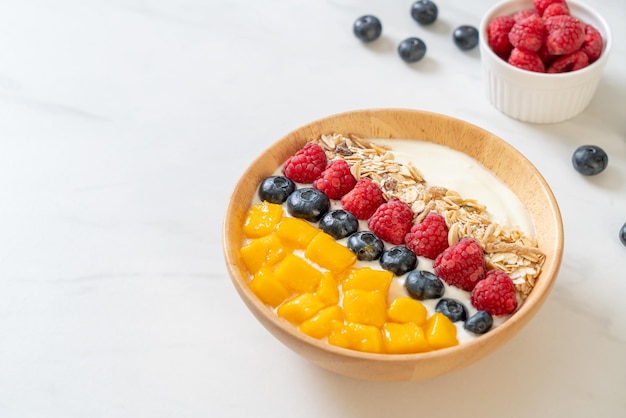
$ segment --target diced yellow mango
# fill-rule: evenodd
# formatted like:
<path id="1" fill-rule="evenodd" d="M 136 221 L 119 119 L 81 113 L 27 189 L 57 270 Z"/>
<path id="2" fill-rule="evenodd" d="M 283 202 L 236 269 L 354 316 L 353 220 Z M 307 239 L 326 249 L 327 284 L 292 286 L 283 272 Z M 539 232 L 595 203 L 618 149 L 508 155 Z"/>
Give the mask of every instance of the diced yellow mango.
<path id="1" fill-rule="evenodd" d="M 427 342 L 423 329 L 415 323 L 386 323 L 383 327 L 382 331 L 384 344 L 386 352 L 392 354 L 401 354 L 416 353 L 430 351 L 431 349 Z"/>
<path id="2" fill-rule="evenodd" d="M 302 219 L 290 217 L 283 217 L 276 227 L 276 233 L 283 242 L 294 248 L 304 249 L 314 237 L 320 231 L 317 227 Z"/>
<path id="3" fill-rule="evenodd" d="M 312 317 L 325 306 L 323 301 L 317 296 L 311 293 L 303 293 L 281 304 L 277 309 L 278 316 L 282 317 L 297 325 Z"/>
<path id="4" fill-rule="evenodd" d="M 457 329 L 453 322 L 446 316 L 440 312 L 436 312 L 427 320 L 425 328 L 426 340 L 431 347 L 437 349 L 458 345 L 458 341 L 456 336 L 457 332 Z"/>
<path id="5" fill-rule="evenodd" d="M 326 269 L 336 272 L 344 270 L 356 262 L 356 255 L 345 246 L 336 242 L 332 236 L 323 232 L 318 232 L 309 243 L 305 251 L 305 257 Z"/>
<path id="6" fill-rule="evenodd" d="M 391 302 L 387 311 L 388 320 L 399 323 L 407 323 L 411 322 L 421 326 L 423 325 L 427 318 L 427 309 L 422 303 L 409 297 L 398 297 Z"/>
<path id="7" fill-rule="evenodd" d="M 274 272 L 274 276 L 283 284 L 290 289 L 299 293 L 310 292 L 314 292 L 318 286 L 323 276 L 322 272 L 300 257 L 292 253 L 288 253 L 282 261 L 277 266 Z"/>
<path id="8" fill-rule="evenodd" d="M 369 291 L 377 291 L 381 293 L 385 299 L 387 298 L 389 287 L 393 277 L 393 273 L 386 270 L 377 270 L 367 267 L 362 268 L 350 269 L 342 284 L 342 290 L 359 289 Z"/>
<path id="9" fill-rule="evenodd" d="M 328 343 L 341 347 L 365 352 L 378 353 L 384 353 L 384 348 L 383 339 L 380 329 L 374 326 L 349 322 L 345 323 L 338 321 L 331 322 L 331 330 L 328 339 Z"/>
<path id="10" fill-rule="evenodd" d="M 245 265 L 249 272 L 255 274 L 263 265 L 274 265 L 283 259 L 288 252 L 276 234 L 270 233 L 268 235 L 250 240 L 249 242 L 240 249 L 240 254 Z"/>
<path id="11" fill-rule="evenodd" d="M 323 273 L 323 274 L 319 285 L 315 293 L 328 305 L 334 305 L 338 304 L 339 300 L 339 290 L 337 281 L 331 272 L 327 271 Z"/>
<path id="12" fill-rule="evenodd" d="M 262 267 L 253 277 L 249 284 L 250 287 L 254 294 L 263 302 L 273 307 L 280 305 L 284 301 L 291 296 L 291 292 L 280 282 L 274 277 L 270 268 L 268 267 Z"/>
<path id="13" fill-rule="evenodd" d="M 372 292 L 359 289 L 352 289 L 344 292 L 342 303 L 345 315 L 347 321 L 367 325 L 371 325 L 381 328 L 386 321 L 386 300 L 380 292 Z"/>
<path id="14" fill-rule="evenodd" d="M 283 210 L 282 205 L 274 204 L 265 201 L 254 205 L 249 209 L 244 224 L 243 231 L 245 236 L 249 238 L 259 238 L 273 232 L 277 224 L 281 221 L 283 214 Z"/>
<path id="15" fill-rule="evenodd" d="M 338 321 L 343 322 L 343 311 L 338 305 L 334 305 L 325 308 L 316 313 L 314 316 L 302 322 L 299 328 L 301 332 L 314 338 L 321 339 L 327 337 L 331 330 L 331 325 L 333 321 Z"/>

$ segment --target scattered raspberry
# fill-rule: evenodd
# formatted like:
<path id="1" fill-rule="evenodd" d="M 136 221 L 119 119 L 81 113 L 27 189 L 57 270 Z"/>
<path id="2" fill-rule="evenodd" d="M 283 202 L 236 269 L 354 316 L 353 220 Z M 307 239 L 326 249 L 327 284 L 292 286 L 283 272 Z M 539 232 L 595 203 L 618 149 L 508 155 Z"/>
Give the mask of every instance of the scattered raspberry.
<path id="1" fill-rule="evenodd" d="M 449 247 L 440 254 L 435 260 L 433 266 L 436 275 L 450 285 L 455 286 L 467 291 L 471 291 L 477 283 L 485 278 L 485 265 L 483 251 L 479 244 L 474 240 L 470 238 L 463 238 L 455 244 Z"/>
<path id="2" fill-rule="evenodd" d="M 542 18 L 536 14 L 531 14 L 523 20 L 516 22 L 509 32 L 509 39 L 513 47 L 523 50 L 537 52 L 543 44 L 544 34 L 544 24 Z"/>
<path id="3" fill-rule="evenodd" d="M 533 3 L 534 7 L 538 14 L 542 16 L 545 10 L 551 5 L 557 3 L 565 3 L 565 0 L 533 0 Z"/>
<path id="4" fill-rule="evenodd" d="M 509 39 L 509 33 L 516 21 L 510 16 L 500 16 L 493 19 L 488 25 L 487 30 L 488 43 L 492 50 L 498 55 L 502 57 L 508 57 L 508 56 L 513 48 Z"/>
<path id="5" fill-rule="evenodd" d="M 545 44 L 548 52 L 553 55 L 565 55 L 580 49 L 585 39 L 585 34 L 584 25 L 577 19 L 572 16 L 566 15 L 559 15 L 548 18 L 544 20 L 546 34 L 545 39 Z"/>
<path id="6" fill-rule="evenodd" d="M 553 3 L 546 8 L 542 15 L 543 20 L 553 16 L 562 15 L 570 15 L 570 10 L 566 3 Z"/>
<path id="7" fill-rule="evenodd" d="M 589 65 L 589 61 L 587 55 L 583 51 L 579 50 L 563 56 L 558 57 L 549 67 L 547 70 L 548 73 L 562 73 L 569 72 L 581 69 Z"/>
<path id="8" fill-rule="evenodd" d="M 313 182 L 313 187 L 321 191 L 331 199 L 340 199 L 347 193 L 354 188 L 357 182 L 350 170 L 349 164 L 344 159 L 338 159 L 329 163 L 326 168 L 321 174 L 322 175 Z"/>
<path id="9" fill-rule="evenodd" d="M 404 242 L 404 238 L 410 230 L 413 223 L 413 213 L 410 207 L 405 203 L 397 199 L 392 199 L 387 202 L 379 206 L 374 213 L 368 220 L 368 226 L 371 231 L 381 239 L 395 245 L 399 245 Z"/>
<path id="10" fill-rule="evenodd" d="M 531 15 L 537 15 L 537 12 L 533 9 L 523 9 L 513 14 L 513 18 L 515 22 L 519 22 L 525 19 Z"/>
<path id="11" fill-rule="evenodd" d="M 360 179 L 352 190 L 342 197 L 341 202 L 343 209 L 353 214 L 358 219 L 364 220 L 370 218 L 379 206 L 386 202 L 381 189 L 372 181 L 368 179 Z"/>
<path id="12" fill-rule="evenodd" d="M 535 72 L 545 72 L 545 66 L 543 62 L 539 56 L 537 52 L 526 51 L 515 48 L 511 51 L 508 61 L 510 64 L 519 68 L 522 69 Z"/>
<path id="13" fill-rule="evenodd" d="M 602 37 L 600 33 L 596 28 L 589 24 L 585 24 L 585 38 L 583 43 L 581 49 L 588 57 L 590 63 L 595 61 L 600 57 L 602 50 L 603 45 L 603 41 Z"/>
<path id="14" fill-rule="evenodd" d="M 470 298 L 472 304 L 476 309 L 485 311 L 492 315 L 507 315 L 513 313 L 517 307 L 516 291 L 512 280 L 505 272 L 498 270 L 489 270 L 484 279 L 477 283 L 471 293 Z"/>
<path id="15" fill-rule="evenodd" d="M 297 183 L 311 183 L 318 178 L 326 167 L 327 161 L 326 155 L 322 148 L 317 144 L 313 143 L 307 143 L 306 145 L 287 160 L 283 169 L 283 175 Z"/>
<path id="16" fill-rule="evenodd" d="M 412 226 L 409 233 L 405 237 L 405 245 L 418 256 L 422 256 L 433 260 L 449 246 L 448 241 L 448 228 L 443 216 L 435 212 L 430 212 L 421 223 Z"/>

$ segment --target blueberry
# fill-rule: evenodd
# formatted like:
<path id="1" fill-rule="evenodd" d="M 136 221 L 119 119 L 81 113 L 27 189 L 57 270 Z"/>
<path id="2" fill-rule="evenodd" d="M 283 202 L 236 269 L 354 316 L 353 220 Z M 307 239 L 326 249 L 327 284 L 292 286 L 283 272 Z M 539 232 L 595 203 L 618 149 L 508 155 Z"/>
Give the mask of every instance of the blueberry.
<path id="1" fill-rule="evenodd" d="M 437 20 L 438 14 L 438 8 L 435 3 L 429 0 L 418 0 L 412 4 L 411 9 L 411 15 L 416 22 L 420 24 L 425 25 L 431 24 Z"/>
<path id="2" fill-rule="evenodd" d="M 290 179 L 283 176 L 272 176 L 265 179 L 261 184 L 259 188 L 258 194 L 261 200 L 276 204 L 280 204 L 284 203 L 289 195 L 295 191 L 296 187 L 295 183 Z"/>
<path id="3" fill-rule="evenodd" d="M 441 279 L 431 272 L 423 270 L 414 270 L 408 274 L 405 280 L 405 288 L 411 297 L 418 300 L 437 299 L 443 296 L 445 292 L 445 287 Z"/>
<path id="4" fill-rule="evenodd" d="M 358 230 L 359 224 L 358 219 L 352 214 L 342 209 L 338 209 L 336 210 L 332 210 L 323 215 L 319 225 L 321 230 L 337 239 L 345 238 Z"/>
<path id="5" fill-rule="evenodd" d="M 467 309 L 464 304 L 459 301 L 455 299 L 446 298 L 442 298 L 437 304 L 434 311 L 442 313 L 446 316 L 453 322 L 464 321 L 467 319 L 468 313 Z"/>
<path id="6" fill-rule="evenodd" d="M 402 60 L 408 63 L 412 63 L 416 62 L 420 60 L 425 56 L 426 52 L 426 44 L 420 39 L 415 37 L 411 37 L 402 41 L 399 45 L 397 50 Z"/>
<path id="7" fill-rule="evenodd" d="M 605 151 L 600 147 L 593 145 L 585 145 L 576 149 L 572 157 L 572 163 L 575 169 L 581 174 L 586 176 L 590 176 L 598 174 L 606 168 L 608 164 L 608 157 Z"/>
<path id="8" fill-rule="evenodd" d="M 379 238 L 373 233 L 369 231 L 359 231 L 349 236 L 347 243 L 347 247 L 357 256 L 357 259 L 364 261 L 370 261 L 377 260 L 382 254 L 384 249 L 384 245 L 381 239 Z"/>
<path id="9" fill-rule="evenodd" d="M 483 334 L 489 331 L 493 324 L 493 318 L 488 312 L 484 311 L 479 311 L 464 322 L 464 327 L 466 330 L 476 334 Z"/>
<path id="10" fill-rule="evenodd" d="M 626 245 L 626 222 L 621 228 L 619 232 L 619 238 L 621 242 L 625 247 Z"/>
<path id="11" fill-rule="evenodd" d="M 353 26 L 353 31 L 356 37 L 360 40 L 364 42 L 371 42 L 377 39 L 381 35 L 382 31 L 382 26 L 380 21 L 377 17 L 370 15 L 360 16 L 354 23 Z"/>
<path id="12" fill-rule="evenodd" d="M 391 248 L 382 254 L 379 261 L 382 268 L 389 271 L 393 272 L 396 276 L 400 276 L 416 268 L 418 261 L 417 256 L 413 252 L 403 245 L 399 245 Z"/>
<path id="13" fill-rule="evenodd" d="M 288 211 L 292 216 L 312 222 L 316 222 L 320 220 L 325 213 L 330 209 L 330 200 L 324 193 L 314 188 L 302 188 L 293 192 L 287 199 L 287 207 Z"/>
<path id="14" fill-rule="evenodd" d="M 455 29 L 453 33 L 453 40 L 456 46 L 462 50 L 469 50 L 474 48 L 478 45 L 479 35 L 478 31 L 475 27 L 467 25 L 462 25 Z"/>

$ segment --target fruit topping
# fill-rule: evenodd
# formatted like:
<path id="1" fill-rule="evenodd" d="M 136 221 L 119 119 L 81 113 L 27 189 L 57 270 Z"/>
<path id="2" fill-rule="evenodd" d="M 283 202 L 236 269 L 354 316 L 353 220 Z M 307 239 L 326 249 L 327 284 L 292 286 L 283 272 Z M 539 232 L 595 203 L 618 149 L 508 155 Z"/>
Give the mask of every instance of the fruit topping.
<path id="1" fill-rule="evenodd" d="M 608 156 L 602 148 L 594 145 L 585 145 L 577 148 L 573 154 L 572 159 L 572 163 L 575 169 L 581 174 L 587 176 L 597 175 L 607 167 L 608 163 Z"/>
<path id="2" fill-rule="evenodd" d="M 323 232 L 319 232 L 311 241 L 306 248 L 304 254 L 307 259 L 314 262 L 319 266 L 334 272 L 341 272 L 355 263 L 356 257 L 349 249 L 335 241 L 333 237 Z"/>
<path id="3" fill-rule="evenodd" d="M 330 200 L 324 193 L 314 188 L 301 188 L 292 193 L 287 200 L 287 208 L 289 213 L 294 217 L 304 219 L 311 222 L 318 222 L 322 217 L 330 208 Z"/>
<path id="4" fill-rule="evenodd" d="M 359 180 L 351 191 L 350 191 L 341 198 L 342 207 L 353 214 L 358 219 L 365 220 L 371 217 L 374 212 L 381 204 L 385 203 L 383 193 L 379 186 L 369 179 L 365 178 Z"/>
<path id="5" fill-rule="evenodd" d="M 323 149 L 317 143 L 307 143 L 303 148 L 298 151 L 286 161 L 283 170 L 283 175 L 297 183 L 311 183 L 319 177 L 327 166 L 327 158 Z"/>
<path id="6" fill-rule="evenodd" d="M 448 241 L 448 228 L 445 219 L 442 215 L 435 212 L 431 212 L 418 224 L 412 226 L 409 233 L 405 237 L 405 243 L 407 247 L 417 255 L 425 257 L 433 260 L 449 246 Z"/>
<path id="7" fill-rule="evenodd" d="M 484 279 L 478 282 L 472 291 L 470 297 L 471 303 L 476 309 L 485 311 L 492 315 L 507 315 L 513 313 L 517 307 L 517 301 L 515 289 L 513 282 L 509 276 L 504 272 L 500 270 L 489 270 Z"/>
<path id="8" fill-rule="evenodd" d="M 286 177 L 282 176 L 270 176 L 261 183 L 258 193 L 260 199 L 269 202 L 269 203 L 280 204 L 284 203 L 289 195 L 295 191 L 296 187 L 294 182 Z"/>
<path id="9" fill-rule="evenodd" d="M 379 259 L 383 252 L 384 248 L 383 241 L 378 238 L 375 234 L 369 231 L 359 231 L 351 235 L 350 235 L 347 242 L 347 246 L 352 252 L 356 254 L 358 260 L 365 261 L 371 261 Z"/>
<path id="10" fill-rule="evenodd" d="M 403 245 L 399 245 L 391 248 L 383 252 L 379 261 L 382 268 L 395 274 L 396 276 L 400 276 L 416 268 L 418 261 L 417 256 L 413 252 Z"/>
<path id="11" fill-rule="evenodd" d="M 405 287 L 409 295 L 413 298 L 418 300 L 437 299 L 443 296 L 445 292 L 445 287 L 441 279 L 431 272 L 423 270 L 412 270 L 407 276 L 405 280 Z"/>
<path id="12" fill-rule="evenodd" d="M 418 0 L 413 3 L 411 7 L 411 15 L 416 22 L 422 25 L 427 25 L 431 24 L 437 20 L 438 14 L 438 8 L 435 3 L 430 0 Z"/>
<path id="13" fill-rule="evenodd" d="M 449 247 L 438 256 L 433 263 L 435 274 L 448 284 L 462 289 L 470 292 L 478 282 L 484 279 L 485 275 L 485 265 L 483 251 L 480 245 L 474 240 L 470 238 L 463 238 L 455 244 Z"/>
<path id="14" fill-rule="evenodd" d="M 281 220 L 283 216 L 283 209 L 281 205 L 270 203 L 265 201 L 254 205 L 250 208 L 244 221 L 243 231 L 245 236 L 249 238 L 256 238 L 264 236 L 272 232 L 276 226 Z"/>
<path id="15" fill-rule="evenodd" d="M 336 239 L 341 239 L 351 235 L 357 231 L 359 226 L 359 223 L 356 217 L 349 212 L 342 209 L 328 211 L 321 219 L 319 225 L 320 229 Z"/>
<path id="16" fill-rule="evenodd" d="M 397 323 L 407 323 L 411 322 L 421 326 L 426 321 L 428 314 L 426 307 L 420 302 L 414 299 L 406 297 L 398 297 L 391 302 L 387 311 L 387 315 L 390 320 Z"/>
<path id="17" fill-rule="evenodd" d="M 458 345 L 458 341 L 456 337 L 457 329 L 456 327 L 448 317 L 439 312 L 435 312 L 428 320 L 425 329 L 426 338 L 429 345 L 434 348 L 439 349 Z"/>
<path id="18" fill-rule="evenodd" d="M 478 30 L 473 26 L 467 25 L 463 25 L 456 28 L 453 32 L 453 41 L 457 47 L 463 50 L 469 50 L 474 48 L 478 45 L 479 35 Z"/>
<path id="19" fill-rule="evenodd" d="M 434 311 L 443 313 L 446 316 L 453 322 L 465 321 L 467 319 L 468 313 L 467 309 L 464 304 L 459 301 L 455 299 L 445 298 L 441 298 L 437 304 Z"/>
<path id="20" fill-rule="evenodd" d="M 464 322 L 464 329 L 475 334 L 483 334 L 487 332 L 492 328 L 493 324 L 493 318 L 488 312 L 484 311 L 478 311 Z"/>
<path id="21" fill-rule="evenodd" d="M 346 161 L 341 159 L 330 162 L 321 174 L 313 183 L 313 187 L 314 187 L 323 192 L 331 199 L 340 199 L 356 185 L 356 180 L 350 171 L 350 167 Z"/>
<path id="22" fill-rule="evenodd" d="M 356 37 L 360 40 L 364 42 L 371 42 L 379 38 L 382 32 L 382 25 L 380 21 L 377 17 L 370 15 L 360 16 L 354 23 L 353 26 L 353 32 Z"/>
<path id="23" fill-rule="evenodd" d="M 404 202 L 397 199 L 391 199 L 378 207 L 372 216 L 368 220 L 368 228 L 381 239 L 395 245 L 403 244 L 404 238 L 411 228 L 413 224 L 413 212 L 409 206 Z"/>
<path id="24" fill-rule="evenodd" d="M 419 61 L 425 56 L 427 49 L 426 45 L 422 39 L 415 37 L 410 37 L 399 43 L 397 50 L 399 55 L 404 62 L 409 63 L 414 63 Z"/>

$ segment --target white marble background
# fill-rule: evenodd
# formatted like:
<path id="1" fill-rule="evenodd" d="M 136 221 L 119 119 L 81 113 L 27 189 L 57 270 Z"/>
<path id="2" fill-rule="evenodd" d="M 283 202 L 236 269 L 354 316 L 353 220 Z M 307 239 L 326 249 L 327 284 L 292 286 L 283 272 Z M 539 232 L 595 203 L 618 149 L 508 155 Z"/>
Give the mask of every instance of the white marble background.
<path id="1" fill-rule="evenodd" d="M 615 45 L 596 97 L 584 113 L 568 122 L 544 126 L 519 123 L 497 112 L 484 98 L 478 50 L 462 53 L 451 43 L 451 29 L 462 24 L 476 24 L 494 1 L 439 1 L 440 19 L 432 28 L 419 28 L 408 15 L 412 1 L 336 0 L 332 1 L 154 0 L 0 0 L 0 417 L 356 417 L 469 416 L 502 417 L 626 417 L 626 249 L 616 237 L 626 218 L 626 50 L 625 0 L 586 0 L 606 17 L 614 32 Z M 407 107 L 444 113 L 480 125 L 512 143 L 536 165 L 550 183 L 561 206 L 566 236 L 564 259 L 559 280 L 540 314 L 513 340 L 491 356 L 457 373 L 422 382 L 379 383 L 350 380 L 314 367 L 274 340 L 243 306 L 227 276 L 221 253 L 221 224 L 230 191 L 248 163 L 275 140 L 304 123 L 334 113 L 369 107 Z M 584 178 L 574 171 L 569 160 L 575 147 L 590 142 L 601 146 L 609 153 L 610 167 L 598 177 Z M 384 23 L 384 37 L 368 48 L 351 36 L 352 21 L 364 13 L 375 13 Z M 414 66 L 405 65 L 394 52 L 398 42 L 407 36 L 420 36 L 428 44 L 427 58 Z"/>

